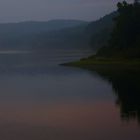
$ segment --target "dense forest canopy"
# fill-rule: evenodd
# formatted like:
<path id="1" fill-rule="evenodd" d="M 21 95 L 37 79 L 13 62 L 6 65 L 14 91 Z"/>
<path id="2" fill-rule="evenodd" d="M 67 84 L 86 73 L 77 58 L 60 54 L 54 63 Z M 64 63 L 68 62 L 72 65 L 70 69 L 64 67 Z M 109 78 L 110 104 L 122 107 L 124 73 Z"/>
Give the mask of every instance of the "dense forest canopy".
<path id="1" fill-rule="evenodd" d="M 140 57 L 140 3 L 137 1 L 136 0 L 133 4 L 129 4 L 125 1 L 124 0 L 121 4 L 120 1 L 117 5 L 118 9 L 118 16 L 114 19 L 115 25 L 112 33 L 107 46 L 100 49 L 97 55 L 116 57 L 127 57 L 131 58 L 133 57 L 137 58 Z"/>

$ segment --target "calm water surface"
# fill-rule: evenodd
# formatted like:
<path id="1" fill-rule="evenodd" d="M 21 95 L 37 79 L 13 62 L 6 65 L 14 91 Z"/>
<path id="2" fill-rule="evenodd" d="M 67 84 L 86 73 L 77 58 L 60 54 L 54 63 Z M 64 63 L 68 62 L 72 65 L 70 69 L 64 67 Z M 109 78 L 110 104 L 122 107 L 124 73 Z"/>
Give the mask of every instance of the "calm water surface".
<path id="1" fill-rule="evenodd" d="M 3 52 L 0 53 L 0 139 L 3 140 L 139 140 L 140 138 L 140 90 L 139 71 L 126 71 L 91 71 L 59 66 L 58 64 L 65 62 L 72 61 L 91 54 L 91 50 L 68 50 L 70 51 L 62 50 L 50 50 L 43 53 L 37 53 L 13 51 Z"/>

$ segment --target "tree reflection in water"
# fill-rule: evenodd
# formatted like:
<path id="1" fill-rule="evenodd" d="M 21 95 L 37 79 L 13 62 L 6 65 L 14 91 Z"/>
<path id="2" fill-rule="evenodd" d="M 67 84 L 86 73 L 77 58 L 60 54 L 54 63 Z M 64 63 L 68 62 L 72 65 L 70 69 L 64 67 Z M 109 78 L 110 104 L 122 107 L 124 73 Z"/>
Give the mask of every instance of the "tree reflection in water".
<path id="1" fill-rule="evenodd" d="M 140 125 L 140 69 L 120 69 L 121 68 L 113 69 L 101 69 L 97 68 L 99 69 L 94 69 L 94 71 L 96 71 L 98 75 L 102 77 L 103 79 L 108 80 L 111 84 L 114 90 L 117 97 L 116 103 L 120 108 L 120 113 L 122 120 L 129 121 L 133 119 L 137 120 L 139 123 Z"/>

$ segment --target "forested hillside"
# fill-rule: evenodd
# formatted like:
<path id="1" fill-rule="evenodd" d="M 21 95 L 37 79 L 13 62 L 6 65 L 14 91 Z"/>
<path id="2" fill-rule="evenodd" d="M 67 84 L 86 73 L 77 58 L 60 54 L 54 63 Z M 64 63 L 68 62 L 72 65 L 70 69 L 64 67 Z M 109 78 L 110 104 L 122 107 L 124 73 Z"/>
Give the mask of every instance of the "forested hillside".
<path id="1" fill-rule="evenodd" d="M 118 15 L 114 21 L 115 25 L 112 32 L 110 39 L 107 46 L 101 48 L 97 54 L 97 56 L 110 57 L 115 57 L 134 58 L 140 58 L 140 3 L 138 2 L 137 1 L 132 4 L 129 4 L 125 1 L 121 3 L 118 3 L 117 8 L 118 6 Z"/>
<path id="2" fill-rule="evenodd" d="M 113 21 L 116 16 L 117 16 L 118 12 L 114 11 L 116 12 L 113 12 L 103 17 L 96 21 L 90 23 L 87 27 L 87 34 L 89 35 L 90 39 L 90 45 L 96 50 L 97 50 L 102 47 L 102 46 L 107 45 L 109 39 L 114 26 L 114 22 Z"/>

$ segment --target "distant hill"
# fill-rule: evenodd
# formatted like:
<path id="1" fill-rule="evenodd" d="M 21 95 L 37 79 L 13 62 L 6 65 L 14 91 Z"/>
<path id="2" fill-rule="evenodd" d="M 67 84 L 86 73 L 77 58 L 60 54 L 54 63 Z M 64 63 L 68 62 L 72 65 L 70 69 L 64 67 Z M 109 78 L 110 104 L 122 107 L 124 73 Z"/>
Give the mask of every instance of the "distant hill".
<path id="1" fill-rule="evenodd" d="M 34 33 L 38 32 L 47 31 L 60 30 L 60 29 L 72 27 L 77 26 L 81 24 L 85 24 L 87 23 L 86 21 L 76 20 L 52 20 L 48 21 L 41 22 L 35 21 L 30 21 L 15 23 L 1 23 L 0 26 L 0 33 L 12 33 L 12 32 L 24 34 L 25 33 Z"/>
<path id="2" fill-rule="evenodd" d="M 32 44 L 33 45 L 37 45 L 36 42 L 38 42 L 38 44 L 44 45 L 49 45 L 49 43 L 47 44 L 47 40 L 53 40 L 55 41 L 59 39 L 55 37 L 61 37 L 57 35 L 59 34 L 60 36 L 60 31 L 63 30 L 70 28 L 74 28 L 78 26 L 83 27 L 87 25 L 88 23 L 89 22 L 78 20 L 50 20 L 52 21 L 42 22 L 36 22 L 30 21 L 32 22 L 26 22 L 12 23 L 0 24 L 0 48 L 3 49 L 21 48 L 26 49 L 31 47 L 33 48 Z"/>
<path id="3" fill-rule="evenodd" d="M 60 47 L 61 45 L 70 48 L 70 47 L 77 48 L 85 48 L 90 46 L 92 49 L 96 51 L 105 45 L 106 45 L 109 39 L 114 26 L 114 22 L 113 20 L 117 15 L 118 13 L 115 11 L 103 17 L 98 20 L 90 22 L 83 23 L 77 26 L 73 27 L 66 28 L 64 29 L 58 30 L 55 32 L 46 32 L 39 37 L 39 36 L 35 39 L 36 41 L 35 45 L 36 44 L 40 44 L 40 46 L 44 47 L 49 44 L 51 46 L 58 46 Z"/>
<path id="4" fill-rule="evenodd" d="M 114 25 L 114 21 L 113 21 L 116 16 L 117 16 L 118 12 L 116 11 L 114 12 L 113 12 L 103 17 L 96 21 L 91 22 L 87 27 L 86 31 L 87 33 L 85 34 L 88 34 L 90 39 L 90 45 L 96 50 L 97 50 L 102 47 L 106 45 L 107 44 L 110 37 L 110 35 L 113 29 Z"/>
<path id="5" fill-rule="evenodd" d="M 80 24 L 76 26 L 67 28 L 64 28 L 60 30 L 49 32 L 44 32 L 40 37 L 36 37 L 36 43 L 34 44 L 40 44 L 40 46 L 45 47 L 45 45 L 56 46 L 60 46 L 58 47 L 65 45 L 66 47 L 83 48 L 83 47 L 85 48 L 90 46 L 92 49 L 96 51 L 105 45 L 106 45 L 109 39 L 114 26 L 114 22 L 113 20 L 117 15 L 118 14 L 116 11 L 106 15 L 98 20 L 90 22 L 83 22 Z"/>
<path id="6" fill-rule="evenodd" d="M 34 37 L 37 39 L 33 39 L 36 41 L 34 41 L 35 45 L 32 45 L 35 47 L 39 49 L 44 49 L 47 47 L 45 46 L 53 47 L 64 48 L 62 47 L 70 49 L 71 48 L 80 48 L 78 49 L 82 48 L 86 48 L 90 47 L 89 44 L 89 39 L 85 33 L 86 28 L 88 24 L 81 24 L 81 25 L 73 27 L 63 29 L 55 31 L 45 32 L 38 34 Z"/>
<path id="7" fill-rule="evenodd" d="M 4 24 L 0 24 L 0 49 L 20 49 L 43 50 L 49 47 L 57 47 L 62 48 L 60 47 L 71 48 L 85 48 L 90 47 L 94 49 L 95 50 L 97 50 L 106 44 L 113 28 L 113 18 L 117 15 L 117 11 L 107 15 L 103 17 L 96 21 L 90 22 L 83 21 L 79 20 L 53 20 L 45 22 L 36 22 L 32 21 L 28 22 L 10 23 Z"/>

